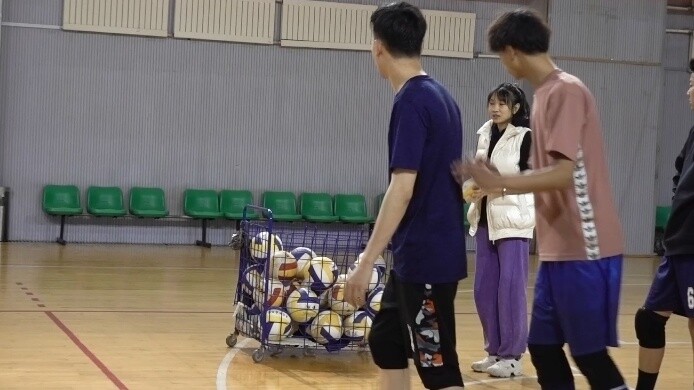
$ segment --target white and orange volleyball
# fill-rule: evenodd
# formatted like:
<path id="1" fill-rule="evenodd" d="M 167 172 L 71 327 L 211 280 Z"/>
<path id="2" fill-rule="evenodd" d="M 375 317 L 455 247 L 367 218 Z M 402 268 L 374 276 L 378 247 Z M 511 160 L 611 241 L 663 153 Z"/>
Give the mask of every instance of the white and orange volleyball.
<path id="1" fill-rule="evenodd" d="M 261 290 L 264 298 L 263 302 L 266 307 L 279 307 L 283 305 L 285 298 L 285 286 L 280 282 L 276 280 L 272 280 L 267 282 L 267 288 Z"/>
<path id="2" fill-rule="evenodd" d="M 295 257 L 289 252 L 282 250 L 274 252 L 271 256 L 268 266 L 269 277 L 285 282 L 288 282 L 295 278 L 297 273 L 297 262 Z"/>
<path id="3" fill-rule="evenodd" d="M 342 316 L 348 316 L 352 314 L 356 311 L 356 307 L 349 303 L 345 301 L 345 283 L 337 283 L 333 285 L 329 291 L 329 306 L 331 310 L 337 313 Z"/>

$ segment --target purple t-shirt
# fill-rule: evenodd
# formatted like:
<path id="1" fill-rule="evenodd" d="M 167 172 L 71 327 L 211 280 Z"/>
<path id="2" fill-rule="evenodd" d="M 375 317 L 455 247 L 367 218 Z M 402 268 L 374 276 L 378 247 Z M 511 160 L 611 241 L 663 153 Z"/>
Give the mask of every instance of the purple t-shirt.
<path id="1" fill-rule="evenodd" d="M 392 239 L 394 258 L 394 271 L 403 282 L 431 284 L 457 282 L 467 276 L 463 221 L 461 214 L 463 202 L 460 186 L 456 183 L 450 172 L 451 163 L 462 156 L 462 127 L 460 110 L 453 98 L 440 83 L 428 76 L 418 76 L 409 80 L 395 97 L 390 123 L 389 138 L 389 164 L 390 172 L 397 168 L 417 171 L 417 176 L 411 200 L 405 214 Z"/>

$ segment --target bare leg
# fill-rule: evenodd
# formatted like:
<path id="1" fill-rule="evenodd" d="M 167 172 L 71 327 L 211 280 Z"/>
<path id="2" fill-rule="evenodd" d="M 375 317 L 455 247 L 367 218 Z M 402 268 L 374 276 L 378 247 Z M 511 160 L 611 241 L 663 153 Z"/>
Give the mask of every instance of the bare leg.
<path id="1" fill-rule="evenodd" d="M 390 369 L 386 370 L 382 369 L 380 371 L 381 386 L 380 387 L 381 390 L 406 390 L 410 389 L 410 374 L 409 369 Z"/>

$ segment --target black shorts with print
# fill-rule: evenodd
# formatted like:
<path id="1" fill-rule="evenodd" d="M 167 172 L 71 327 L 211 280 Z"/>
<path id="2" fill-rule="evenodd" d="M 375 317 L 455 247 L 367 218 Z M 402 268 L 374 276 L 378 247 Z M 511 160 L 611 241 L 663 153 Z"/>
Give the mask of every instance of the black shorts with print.
<path id="1" fill-rule="evenodd" d="M 369 337 L 369 344 L 373 358 L 377 366 L 382 369 L 408 369 L 408 358 L 413 359 L 419 375 L 425 387 L 429 389 L 438 389 L 453 386 L 464 386 L 456 352 L 454 300 L 459 283 L 429 284 L 406 283 L 398 280 L 392 271 L 384 290 L 379 313 L 375 317 Z"/>

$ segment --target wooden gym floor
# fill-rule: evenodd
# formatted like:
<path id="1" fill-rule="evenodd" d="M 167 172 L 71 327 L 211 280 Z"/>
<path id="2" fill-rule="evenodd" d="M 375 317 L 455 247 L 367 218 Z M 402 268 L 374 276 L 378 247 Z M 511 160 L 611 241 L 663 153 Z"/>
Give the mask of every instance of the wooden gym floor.
<path id="1" fill-rule="evenodd" d="M 338 354 L 318 353 L 317 357 L 306 357 L 288 350 L 278 358 L 267 357 L 260 364 L 252 363 L 251 354 L 257 345 L 257 341 L 240 338 L 236 349 L 226 348 L 225 338 L 232 328 L 232 293 L 237 280 L 238 256 L 229 248 L 203 249 L 191 246 L 69 245 L 11 243 L 0 245 L 0 389 L 348 389 L 377 389 L 377 372 L 366 353 L 344 352 Z M 528 356 L 524 358 L 526 376 L 513 379 L 496 379 L 470 371 L 469 363 L 484 356 L 481 330 L 472 299 L 472 277 L 460 283 L 457 301 L 459 355 L 467 387 L 483 389 L 539 389 Z M 657 260 L 653 258 L 633 258 L 626 261 L 620 321 L 621 348 L 611 351 L 630 385 L 635 386 L 637 347 L 632 324 L 634 313 L 645 297 Z M 660 389 L 692 389 L 692 352 L 686 320 L 674 317 L 668 324 L 668 347 L 659 384 Z M 586 381 L 577 373 L 578 388 L 587 389 Z M 413 389 L 422 388 L 413 370 Z"/>

